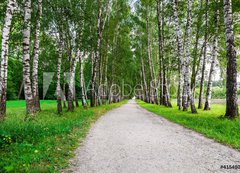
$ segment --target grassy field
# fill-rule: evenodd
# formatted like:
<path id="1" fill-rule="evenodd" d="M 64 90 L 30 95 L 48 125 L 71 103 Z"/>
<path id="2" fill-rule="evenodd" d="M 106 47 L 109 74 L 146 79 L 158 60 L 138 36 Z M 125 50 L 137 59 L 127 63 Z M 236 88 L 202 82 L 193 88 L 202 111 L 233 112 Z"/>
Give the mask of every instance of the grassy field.
<path id="1" fill-rule="evenodd" d="M 16 173 L 25 172 L 57 172 L 67 166 L 68 159 L 72 157 L 74 149 L 78 147 L 79 143 L 86 135 L 92 123 L 96 121 L 100 116 L 109 110 L 118 107 L 124 103 L 126 103 L 126 100 L 120 103 L 98 107 L 85 110 L 78 108 L 73 113 L 69 113 L 65 109 L 63 115 L 58 115 L 56 112 L 56 101 L 42 101 L 42 111 L 38 113 L 36 119 L 28 122 L 24 121 L 25 113 L 25 101 L 11 101 L 7 103 L 7 116 L 5 121 L 0 123 L 0 172 L 18 172 Z"/>
<path id="2" fill-rule="evenodd" d="M 219 142 L 230 146 L 239 150 L 240 150 L 240 119 L 234 120 L 230 120 L 223 117 L 225 110 L 225 105 L 212 105 L 212 111 L 208 111 L 198 110 L 198 114 L 191 114 L 191 112 L 187 112 L 179 111 L 176 105 L 174 104 L 173 108 L 168 108 L 161 106 L 146 103 L 142 101 L 138 100 L 137 103 L 142 107 L 149 111 L 161 116 L 173 122 L 183 125 L 183 126 L 196 131 L 203 134 L 207 137 L 211 138 Z"/>

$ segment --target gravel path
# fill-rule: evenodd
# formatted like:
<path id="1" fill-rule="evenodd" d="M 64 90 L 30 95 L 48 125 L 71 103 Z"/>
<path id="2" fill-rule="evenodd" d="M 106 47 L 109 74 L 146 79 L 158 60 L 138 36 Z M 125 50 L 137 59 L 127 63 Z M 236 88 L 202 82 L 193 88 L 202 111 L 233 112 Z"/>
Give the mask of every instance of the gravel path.
<path id="1" fill-rule="evenodd" d="M 220 169 L 220 165 L 240 165 L 240 152 L 222 145 L 204 137 L 197 133 L 170 122 L 147 111 L 141 108 L 132 100 L 129 103 L 109 112 L 104 116 L 98 120 L 96 124 L 91 129 L 89 134 L 79 149 L 76 150 L 76 157 L 70 161 L 70 171 L 80 173 L 192 173 L 223 172 L 237 172 L 237 170 L 232 170 Z"/>

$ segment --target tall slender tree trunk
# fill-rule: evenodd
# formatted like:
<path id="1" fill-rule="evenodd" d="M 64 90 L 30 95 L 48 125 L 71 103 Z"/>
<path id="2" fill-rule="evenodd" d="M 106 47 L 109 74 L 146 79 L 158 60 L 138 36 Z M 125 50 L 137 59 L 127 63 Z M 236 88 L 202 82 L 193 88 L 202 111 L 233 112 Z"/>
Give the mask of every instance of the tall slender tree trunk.
<path id="1" fill-rule="evenodd" d="M 234 36 L 233 25 L 232 6 L 232 1 L 230 0 L 224 0 L 224 21 L 225 25 L 226 41 L 227 59 L 228 57 L 227 68 L 227 74 L 226 103 L 226 112 L 225 116 L 229 118 L 234 118 L 238 116 L 239 114 L 238 109 L 237 82 L 237 69 L 236 54 Z"/>
<path id="2" fill-rule="evenodd" d="M 179 78 L 178 95 L 178 103 L 179 109 L 182 109 L 182 92 L 183 78 L 183 74 L 185 70 L 184 69 L 184 53 L 183 46 L 180 29 L 179 22 L 178 12 L 177 5 L 177 0 L 173 0 L 173 4 L 174 18 L 174 22 L 175 26 L 176 34 L 178 45 L 178 49 L 179 51 L 178 56 L 179 54 L 180 68 Z"/>
<path id="3" fill-rule="evenodd" d="M 30 39 L 31 21 L 31 0 L 25 0 L 24 5 L 24 20 L 23 39 L 23 70 L 24 88 L 26 104 L 26 108 L 27 114 L 34 114 L 35 112 L 35 103 L 33 98 L 32 85 L 30 78 Z"/>
<path id="4" fill-rule="evenodd" d="M 166 75 L 167 71 L 165 65 L 163 65 L 163 105 L 167 107 L 172 107 L 170 100 L 170 96 L 168 87 L 167 74 Z"/>
<path id="5" fill-rule="evenodd" d="M 62 100 L 61 85 L 61 69 L 63 54 L 63 42 L 61 37 L 60 36 L 59 45 L 58 59 L 57 70 L 57 86 L 56 90 L 57 98 L 57 110 L 59 114 L 62 113 Z"/>
<path id="6" fill-rule="evenodd" d="M 215 32 L 213 41 L 213 45 L 212 58 L 210 70 L 208 82 L 208 85 L 206 95 L 206 101 L 205 103 L 204 110 L 210 110 L 211 108 L 211 101 L 212 85 L 212 81 L 213 75 L 215 71 L 215 67 L 217 55 L 218 43 L 218 39 L 219 17 L 219 11 L 217 8 L 217 11 L 215 13 Z M 218 0 L 217 3 L 219 3 Z"/>
<path id="7" fill-rule="evenodd" d="M 63 76 L 64 74 L 63 79 L 63 107 L 66 108 L 67 108 L 66 101 L 66 74 L 64 71 L 64 73 Z"/>
<path id="8" fill-rule="evenodd" d="M 107 73 L 108 75 L 108 55 L 106 55 L 105 69 L 103 70 L 105 71 L 104 74 L 105 72 L 104 78 L 104 82 L 103 95 L 103 99 L 102 100 L 103 104 L 106 104 L 107 94 L 108 78 Z M 107 50 L 109 46 L 107 43 Z"/>
<path id="9" fill-rule="evenodd" d="M 90 84 L 90 106 L 93 107 L 95 106 L 96 99 L 95 98 L 96 94 L 95 92 L 95 88 L 96 72 L 97 70 L 95 60 L 95 53 L 93 52 L 91 56 L 92 64 L 92 74 Z"/>
<path id="10" fill-rule="evenodd" d="M 110 0 L 107 1 L 106 11 L 106 15 L 104 19 L 103 20 L 103 15 L 102 4 L 99 4 L 98 16 L 97 25 L 97 40 L 96 51 L 95 55 L 93 59 L 93 69 L 92 73 L 90 86 L 91 90 L 90 92 L 91 98 L 90 97 L 91 107 L 94 107 L 96 104 L 97 91 L 98 89 L 96 86 L 96 79 L 97 75 L 98 65 L 99 62 L 101 57 L 100 56 L 101 42 L 102 44 L 103 31 L 105 27 L 106 21 L 109 15 L 110 11 Z"/>
<path id="11" fill-rule="evenodd" d="M 155 104 L 155 91 L 154 86 L 152 86 L 155 79 L 154 69 L 152 56 L 151 39 L 151 28 L 149 18 L 149 5 L 147 8 L 147 15 L 146 13 L 147 19 L 146 18 L 147 24 L 147 37 L 148 53 L 148 58 L 149 62 L 150 74 L 150 102 L 154 104 Z"/>
<path id="12" fill-rule="evenodd" d="M 75 88 L 74 84 L 75 80 L 75 75 L 77 62 L 79 58 L 80 52 L 81 51 L 77 50 L 76 54 L 72 62 L 70 70 L 69 88 L 68 93 L 68 111 L 69 111 L 73 112 L 74 110 L 74 104 L 75 92 Z"/>
<path id="13" fill-rule="evenodd" d="M 7 82 L 8 64 L 8 60 L 9 42 L 9 37 L 11 28 L 12 20 L 13 15 L 16 4 L 16 1 L 14 0 L 8 0 L 5 17 L 4 22 L 4 24 L 2 34 L 1 57 L 0 62 L 1 60 L 0 73 L 0 120 L 5 118 L 6 112 L 6 102 L 7 96 L 6 98 L 7 92 Z"/>
<path id="14" fill-rule="evenodd" d="M 157 11 L 158 27 L 158 33 L 159 49 L 159 75 L 160 91 L 160 105 L 164 104 L 163 103 L 163 76 L 162 71 L 163 67 L 162 69 L 163 63 L 162 64 L 163 60 L 163 51 L 162 34 L 162 26 L 161 9 L 161 5 L 162 1 L 161 0 L 157 0 Z"/>
<path id="15" fill-rule="evenodd" d="M 185 63 L 184 84 L 183 101 L 183 111 L 187 111 L 188 109 L 188 99 L 189 99 L 191 107 L 192 114 L 193 113 L 197 113 L 195 106 L 193 99 L 194 101 L 194 99 L 192 95 L 192 91 L 190 85 L 190 75 L 189 71 L 190 59 L 190 40 L 191 34 L 192 16 L 192 0 L 188 0 L 188 16 L 186 28 L 186 43 L 185 47 L 186 53 Z"/>
<path id="16" fill-rule="evenodd" d="M 35 38 L 34 44 L 33 57 L 33 61 L 32 78 L 32 85 L 33 97 L 35 104 L 35 109 L 36 111 L 40 111 L 41 110 L 40 105 L 39 95 L 38 86 L 38 73 L 39 55 L 39 48 L 40 40 L 39 38 L 40 34 L 40 30 L 42 14 L 42 0 L 38 0 L 38 6 L 37 19 L 36 23 Z"/>
<path id="17" fill-rule="evenodd" d="M 197 26 L 196 31 L 197 29 L 196 34 L 196 39 L 194 47 L 193 56 L 192 72 L 191 79 L 191 87 L 193 99 L 193 102 L 195 102 L 195 95 L 196 81 L 197 73 L 198 71 L 200 58 L 202 54 L 198 54 L 199 50 L 198 51 L 199 45 L 200 32 L 201 26 L 201 22 L 202 24 L 201 20 L 202 16 L 201 14 L 202 13 L 198 14 L 198 22 L 196 28 Z M 202 9 L 203 4 L 203 0 L 200 0 L 200 6 L 199 11 L 203 10 Z"/>
<path id="18" fill-rule="evenodd" d="M 163 14 L 162 9 L 163 11 L 163 5 L 161 0 L 158 0 L 157 3 L 157 8 L 158 26 L 158 33 L 159 39 L 158 37 L 159 43 L 159 53 L 160 71 L 160 93 L 161 91 L 160 98 L 160 103 L 168 107 L 172 107 L 171 103 L 170 102 L 170 96 L 168 87 L 167 76 L 166 72 L 167 74 L 166 64 L 162 63 L 164 62 L 164 32 L 163 34 L 164 26 L 164 18 L 162 14 Z"/>
<path id="19" fill-rule="evenodd" d="M 141 55 L 141 62 L 142 70 L 142 74 L 144 86 L 144 90 L 145 96 L 144 101 L 148 103 L 150 103 L 150 98 L 149 97 L 147 84 L 145 72 L 145 68 L 143 58 Z"/>
<path id="20" fill-rule="evenodd" d="M 205 74 L 206 65 L 207 53 L 208 37 L 208 9 L 209 0 L 206 0 L 206 4 L 205 21 L 205 28 L 204 49 L 204 55 L 202 65 L 201 77 L 200 88 L 200 93 L 199 98 L 198 109 L 202 109 L 203 107 L 203 98 L 204 90 Z"/>
<path id="21" fill-rule="evenodd" d="M 79 61 L 80 65 L 79 63 L 80 71 L 79 69 L 80 75 L 80 84 L 82 99 L 82 104 L 83 108 L 87 108 L 87 100 L 86 96 L 85 87 L 84 88 L 85 84 L 84 78 L 83 65 L 83 57 L 82 52 L 79 57 Z"/>
<path id="22" fill-rule="evenodd" d="M 96 84 L 97 70 L 98 65 L 100 56 L 100 51 L 102 36 L 101 25 L 102 9 L 103 8 L 99 7 L 97 27 L 98 32 L 97 45 L 97 49 L 94 57 L 93 58 L 93 71 L 91 81 L 91 98 L 90 103 L 91 101 L 91 107 L 94 107 L 96 104 L 96 92 L 97 88 Z"/>

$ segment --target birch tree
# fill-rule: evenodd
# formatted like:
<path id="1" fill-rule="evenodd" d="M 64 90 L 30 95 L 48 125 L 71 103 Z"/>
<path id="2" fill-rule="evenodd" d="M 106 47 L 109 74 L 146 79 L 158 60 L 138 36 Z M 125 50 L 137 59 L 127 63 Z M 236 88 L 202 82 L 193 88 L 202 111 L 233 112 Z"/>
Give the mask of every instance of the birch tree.
<path id="1" fill-rule="evenodd" d="M 96 89 L 97 91 L 96 85 L 96 81 L 97 73 L 98 67 L 97 69 L 100 59 L 100 50 L 102 42 L 103 35 L 103 31 L 105 27 L 106 21 L 109 15 L 110 11 L 111 0 L 108 0 L 106 6 L 106 14 L 104 18 L 103 13 L 103 5 L 100 1 L 98 5 L 99 7 L 98 11 L 97 28 L 97 37 L 96 52 L 94 57 L 93 58 L 93 69 L 91 79 L 91 98 L 90 98 L 91 103 L 91 107 L 92 107 L 96 105 Z"/>
<path id="2" fill-rule="evenodd" d="M 192 91 L 190 85 L 190 75 L 189 71 L 190 59 L 190 42 L 191 34 L 192 16 L 192 0 L 188 0 L 188 15 L 186 29 L 186 43 L 185 47 L 186 53 L 185 52 L 186 57 L 185 60 L 185 65 L 184 82 L 183 99 L 183 111 L 187 111 L 188 109 L 188 98 L 189 100 L 191 105 L 191 109 L 192 113 L 197 113 L 195 106 L 193 99 L 194 101 L 194 99 L 192 95 Z"/>
<path id="3" fill-rule="evenodd" d="M 59 114 L 62 113 L 62 100 L 61 85 L 61 68 L 63 55 L 63 51 L 64 47 L 62 39 L 63 39 L 60 35 L 59 44 L 58 57 L 57 72 L 57 85 L 56 89 L 57 101 L 57 110 Z"/>
<path id="4" fill-rule="evenodd" d="M 35 33 L 34 47 L 33 52 L 33 60 L 32 77 L 32 87 L 33 97 L 35 104 L 35 111 L 39 111 L 41 110 L 40 105 L 39 95 L 38 86 L 38 73 L 39 55 L 39 46 L 40 42 L 39 38 L 40 34 L 41 21 L 42 15 L 42 0 L 38 0 L 38 8 L 37 17 Z"/>
<path id="5" fill-rule="evenodd" d="M 8 0 L 6 11 L 2 33 L 1 57 L 0 62 L 1 60 L 0 73 L 0 120 L 4 118 L 6 114 L 6 109 L 7 83 L 8 65 L 8 60 L 9 42 L 9 38 L 11 27 L 14 10 L 16 6 L 16 0 Z"/>
<path id="6" fill-rule="evenodd" d="M 227 76 L 226 105 L 226 112 L 225 116 L 229 118 L 234 118 L 238 116 L 239 114 L 238 109 L 237 82 L 237 68 L 236 55 L 235 44 L 234 35 L 233 24 L 232 5 L 232 1 L 230 0 L 224 0 L 224 20 L 225 26 L 226 44 L 226 48 L 228 61 L 227 64 Z"/>
<path id="7" fill-rule="evenodd" d="M 172 7 L 173 5 L 174 19 L 174 23 L 176 32 L 176 36 L 178 47 L 179 52 L 178 53 L 180 64 L 179 63 L 180 69 L 179 75 L 178 90 L 178 103 L 179 109 L 182 109 L 182 94 L 183 88 L 182 90 L 183 80 L 183 74 L 185 70 L 184 69 L 184 53 L 182 40 L 182 36 L 180 30 L 179 21 L 177 5 L 177 0 L 173 0 Z"/>
<path id="8" fill-rule="evenodd" d="M 145 94 L 144 93 L 145 97 L 144 95 L 145 102 L 150 103 L 150 100 L 148 90 L 146 78 L 145 71 L 145 67 L 143 57 L 141 57 L 141 67 L 142 65 L 141 69 L 142 67 L 142 72 L 143 82 Z"/>
<path id="9" fill-rule="evenodd" d="M 155 80 L 155 73 L 153 63 L 152 55 L 151 40 L 151 27 L 149 19 L 150 15 L 149 9 L 149 5 L 147 3 L 146 16 L 146 20 L 147 36 L 147 40 L 148 54 L 148 58 L 150 73 L 150 99 L 151 103 L 155 104 L 155 96 L 154 98 L 155 93 L 154 86 L 152 86 L 152 85 Z"/>
<path id="10" fill-rule="evenodd" d="M 87 97 L 85 89 L 85 82 L 84 78 L 83 65 L 83 61 L 84 63 L 83 59 L 83 55 L 84 54 L 80 53 L 79 57 L 79 61 L 80 65 L 79 63 L 80 71 L 79 69 L 80 75 L 79 74 L 80 78 L 80 86 L 82 98 L 82 106 L 85 108 L 87 108 Z"/>
<path id="11" fill-rule="evenodd" d="M 170 96 L 168 87 L 167 70 L 165 61 L 164 50 L 165 45 L 164 44 L 164 24 L 163 7 L 163 1 L 158 0 L 157 3 L 157 9 L 158 27 L 158 37 L 159 57 L 159 62 L 160 66 L 159 70 L 160 70 L 159 76 L 160 80 L 160 103 L 168 107 L 172 107 L 171 103 L 170 102 Z"/>
<path id="12" fill-rule="evenodd" d="M 208 21 L 209 11 L 208 13 L 209 7 L 208 8 L 209 4 L 209 0 L 206 0 L 205 3 L 206 7 L 205 16 L 205 28 L 204 45 L 204 51 L 202 65 L 201 73 L 200 90 L 199 101 L 198 105 L 198 109 L 202 109 L 203 107 L 203 98 L 204 90 L 205 74 L 206 66 L 207 54 L 208 38 Z"/>
<path id="13" fill-rule="evenodd" d="M 215 31 L 213 41 L 213 46 L 212 57 L 210 71 L 209 73 L 208 84 L 206 95 L 206 99 L 205 103 L 204 110 L 210 110 L 211 108 L 211 100 L 212 90 L 213 76 L 215 71 L 217 55 L 218 45 L 218 39 L 219 21 L 219 9 L 216 9 L 215 16 Z M 218 0 L 217 3 L 219 3 Z M 218 8 L 217 6 L 216 8 Z"/>
<path id="14" fill-rule="evenodd" d="M 79 59 L 80 54 L 80 50 L 78 49 L 75 56 L 72 61 L 72 63 L 70 69 L 69 85 L 68 96 L 68 111 L 69 111 L 73 112 L 74 110 L 74 106 L 75 90 L 75 85 L 74 87 L 75 78 L 76 66 Z"/>
<path id="15" fill-rule="evenodd" d="M 162 24 L 161 9 L 161 5 L 162 1 L 161 0 L 157 0 L 157 10 L 158 32 L 158 40 L 159 44 L 158 42 L 159 50 L 159 76 L 160 90 L 159 88 L 160 92 L 160 104 L 163 104 L 163 80 L 162 69 L 163 63 L 162 65 L 163 57 L 163 52 L 162 35 L 162 31 L 163 29 Z"/>
<path id="16" fill-rule="evenodd" d="M 33 96 L 31 79 L 30 78 L 30 42 L 31 24 L 31 0 L 25 0 L 24 3 L 24 20 L 23 39 L 23 71 L 24 89 L 25 94 L 26 106 L 27 114 L 33 114 L 36 112 L 35 107 Z"/>
<path id="17" fill-rule="evenodd" d="M 202 12 L 203 4 L 203 0 L 200 0 L 200 2 L 197 17 L 196 32 L 194 48 L 193 53 L 192 71 L 191 78 L 191 87 L 193 99 L 194 97 L 195 99 L 196 78 L 199 70 L 201 55 L 202 57 L 202 48 L 199 52 L 199 47 L 200 33 L 202 22 L 201 17 L 202 19 Z M 195 102 L 194 98 L 193 100 L 191 100 Z"/>

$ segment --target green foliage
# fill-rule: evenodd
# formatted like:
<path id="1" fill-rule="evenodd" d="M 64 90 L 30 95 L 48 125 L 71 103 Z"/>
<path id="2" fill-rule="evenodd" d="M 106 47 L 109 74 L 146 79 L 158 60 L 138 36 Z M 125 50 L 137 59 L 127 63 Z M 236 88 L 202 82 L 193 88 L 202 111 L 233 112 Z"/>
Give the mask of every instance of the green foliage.
<path id="1" fill-rule="evenodd" d="M 144 103 L 143 101 L 137 101 L 138 104 L 149 111 L 154 113 L 167 119 L 173 122 L 183 125 L 184 127 L 192 129 L 196 131 L 205 135 L 205 136 L 213 139 L 224 144 L 231 146 L 237 149 L 240 149 L 240 120 L 238 119 L 233 121 L 222 117 L 225 111 L 225 105 L 212 105 L 212 111 L 208 111 L 198 110 L 198 114 L 191 114 L 191 111 L 187 112 L 179 111 L 176 105 L 174 103 L 174 108 L 168 108 L 161 106 Z"/>
<path id="2" fill-rule="evenodd" d="M 42 112 L 38 113 L 33 121 L 24 121 L 25 114 L 24 105 L 24 101 L 12 101 L 7 103 L 8 110 L 6 120 L 0 124 L 0 147 L 1 145 L 0 154 L 1 155 L 0 162 L 0 172 L 57 172 L 67 166 L 69 158 L 73 157 L 73 150 L 79 146 L 79 142 L 85 137 L 92 123 L 96 121 L 102 114 L 109 110 L 117 107 L 126 102 L 124 101 L 120 103 L 93 108 L 86 109 L 79 108 L 70 113 L 65 110 L 63 115 L 59 116 L 56 112 L 56 101 L 42 101 Z"/>

